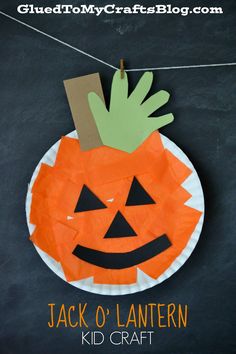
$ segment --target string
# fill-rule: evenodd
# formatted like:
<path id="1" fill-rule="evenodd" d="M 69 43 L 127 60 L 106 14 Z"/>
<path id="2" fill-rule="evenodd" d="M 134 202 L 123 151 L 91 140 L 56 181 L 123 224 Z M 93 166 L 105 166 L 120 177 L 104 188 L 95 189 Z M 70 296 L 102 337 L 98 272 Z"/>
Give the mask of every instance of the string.
<path id="1" fill-rule="evenodd" d="M 113 69 L 118 70 L 118 68 L 109 63 L 78 48 L 69 44 L 69 43 L 65 42 L 34 27 L 9 15 L 4 12 L 0 11 L 0 14 L 28 28 L 49 38 L 75 51 L 107 66 Z M 214 67 L 231 66 L 235 66 L 236 62 L 229 62 L 225 63 L 205 64 L 188 65 L 178 66 L 171 66 L 147 68 L 140 68 L 128 69 L 124 70 L 127 72 L 150 71 L 164 70 L 183 69 L 199 68 Z"/>
<path id="2" fill-rule="evenodd" d="M 119 69 L 105 61 L 94 56 L 84 51 L 65 42 L 59 39 L 40 30 L 32 26 L 13 17 L 1 11 L 0 10 L 0 14 L 30 29 L 43 35 L 59 43 L 76 51 L 82 54 L 107 66 L 112 68 L 116 70 Z"/>
<path id="3" fill-rule="evenodd" d="M 126 69 L 125 72 L 143 71 L 168 70 L 177 69 L 184 69 L 199 68 L 212 67 L 231 66 L 235 66 L 236 64 L 236 62 L 232 62 L 228 63 L 224 63 L 208 64 L 202 64 L 190 65 L 178 66 L 162 67 L 154 68 L 150 68 Z"/>

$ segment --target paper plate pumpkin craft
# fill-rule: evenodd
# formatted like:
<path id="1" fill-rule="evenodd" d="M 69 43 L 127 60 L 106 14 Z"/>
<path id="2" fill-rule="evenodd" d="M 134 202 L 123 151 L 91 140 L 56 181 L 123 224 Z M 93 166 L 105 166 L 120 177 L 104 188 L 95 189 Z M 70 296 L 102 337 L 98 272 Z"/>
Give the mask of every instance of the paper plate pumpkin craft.
<path id="1" fill-rule="evenodd" d="M 92 90 L 89 84 L 91 76 L 83 77 L 87 81 L 86 85 L 79 85 L 81 92 L 73 90 L 74 98 L 70 94 L 71 85 L 75 85 L 75 79 L 64 82 L 79 137 L 74 132 L 64 137 L 46 153 L 36 169 L 31 181 L 27 197 L 26 208 L 32 241 L 43 259 L 58 275 L 75 286 L 90 291 L 105 294 L 121 294 L 139 291 L 159 283 L 170 276 L 186 261 L 196 244 L 201 230 L 204 204 L 201 186 L 195 170 L 189 160 L 177 146 L 156 130 L 174 120 L 171 113 L 156 117 L 149 116 L 167 102 L 170 95 L 165 91 L 160 91 L 146 99 L 147 95 L 152 83 L 152 73 L 148 72 L 143 75 L 132 93 L 128 94 L 128 79 L 126 73 L 122 79 L 118 70 L 113 77 L 109 110 L 104 102 L 98 74 L 94 77 L 98 90 Z M 83 108 L 79 106 L 82 101 Z"/>

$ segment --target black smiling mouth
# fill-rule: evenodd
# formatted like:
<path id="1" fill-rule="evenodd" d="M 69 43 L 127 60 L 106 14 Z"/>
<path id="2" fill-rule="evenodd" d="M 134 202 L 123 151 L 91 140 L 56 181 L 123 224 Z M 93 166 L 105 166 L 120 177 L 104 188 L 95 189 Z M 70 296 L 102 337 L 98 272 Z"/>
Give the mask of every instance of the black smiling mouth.
<path id="1" fill-rule="evenodd" d="M 90 248 L 81 245 L 77 245 L 72 253 L 74 255 L 80 259 L 96 266 L 108 269 L 125 269 L 137 265 L 150 259 L 161 253 L 167 249 L 172 245 L 167 235 L 164 234 L 140 247 L 129 252 L 119 253 L 112 253 L 104 252 Z M 113 220 L 104 237 L 104 239 L 112 238 L 137 237 L 138 235 L 119 210 L 117 212 Z M 136 177 L 134 177 L 131 186 L 125 205 L 126 207 L 156 204 L 156 202 L 147 192 Z M 74 211 L 75 213 L 107 208 L 107 206 L 84 184 Z"/>
<path id="2" fill-rule="evenodd" d="M 78 245 L 76 247 L 72 253 L 80 259 L 96 266 L 108 269 L 121 269 L 128 268 L 146 261 L 168 249 L 171 245 L 169 238 L 164 234 L 136 249 L 129 252 L 121 253 L 110 253 L 104 252 Z"/>

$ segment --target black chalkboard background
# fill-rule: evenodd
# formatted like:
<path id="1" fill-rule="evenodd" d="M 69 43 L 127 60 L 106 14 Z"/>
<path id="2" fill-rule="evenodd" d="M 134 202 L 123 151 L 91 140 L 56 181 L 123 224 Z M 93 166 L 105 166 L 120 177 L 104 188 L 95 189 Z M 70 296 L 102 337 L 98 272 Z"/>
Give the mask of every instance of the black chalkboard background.
<path id="1" fill-rule="evenodd" d="M 75 288 L 62 281 L 44 264 L 28 240 L 28 232 L 25 219 L 24 205 L 28 182 L 37 163 L 50 146 L 63 135 L 74 129 L 62 82 L 64 79 L 96 72 L 101 72 L 104 89 L 108 93 L 113 70 L 75 52 L 0 15 L 0 162 L 1 166 L 0 181 L 0 250 L 0 269 L 1 273 L 0 294 L 0 354 L 17 353 L 73 354 L 78 353 L 117 353 L 121 350 L 125 353 L 214 354 L 232 354 L 236 352 L 235 338 L 233 334 L 235 288 L 233 268 L 235 261 L 235 216 L 236 108 L 236 67 L 228 67 L 163 71 L 157 72 L 153 90 L 160 88 L 168 90 L 172 94 L 168 109 L 175 114 L 175 122 L 161 131 L 182 148 L 196 167 L 203 185 L 206 202 L 206 215 L 204 227 L 199 243 L 187 263 L 172 277 L 160 285 L 141 293 L 120 297 L 109 297 L 90 294 Z M 127 68 L 219 63 L 236 61 L 236 4 L 235 0 L 215 1 L 171 1 L 174 6 L 223 6 L 224 15 L 177 16 L 173 15 L 102 15 L 98 17 L 91 15 L 19 15 L 15 8 L 22 2 L 14 0 L 1 0 L 1 10 L 117 66 L 121 57 L 125 58 Z M 189 323 L 187 329 L 157 329 L 151 347 L 147 344 L 117 347 L 108 344 L 98 347 L 80 346 L 80 329 L 48 329 L 48 302 L 71 304 L 87 302 L 90 309 L 88 320 L 94 330 L 94 309 L 98 304 L 106 305 L 114 311 L 115 303 L 120 303 L 125 313 L 131 303 L 180 303 L 189 305 Z M 31 1 L 35 5 L 55 5 L 61 1 Z M 115 330 L 115 321 L 111 320 L 103 333 Z M 64 0 L 64 4 L 77 5 L 88 1 Z M 141 73 L 133 73 L 130 77 L 134 85 Z M 133 5 L 134 1 L 117 1 L 117 5 Z M 101 6 L 108 2 L 95 0 L 91 2 Z M 142 1 L 142 5 L 152 5 L 156 2 Z"/>

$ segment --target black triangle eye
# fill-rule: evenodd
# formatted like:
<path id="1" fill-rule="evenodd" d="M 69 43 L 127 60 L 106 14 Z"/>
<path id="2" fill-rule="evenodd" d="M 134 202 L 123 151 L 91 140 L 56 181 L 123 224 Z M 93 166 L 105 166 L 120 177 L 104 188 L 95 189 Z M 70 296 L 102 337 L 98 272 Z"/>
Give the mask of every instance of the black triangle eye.
<path id="1" fill-rule="evenodd" d="M 94 210 L 107 208 L 105 204 L 104 204 L 85 184 L 82 189 L 76 206 L 74 211 L 75 213 L 80 212 L 89 211 Z"/>
<path id="2" fill-rule="evenodd" d="M 155 202 L 146 191 L 139 182 L 136 177 L 134 177 L 132 183 L 129 193 L 126 203 L 126 206 L 128 206 L 145 205 L 150 204 L 156 204 Z"/>

